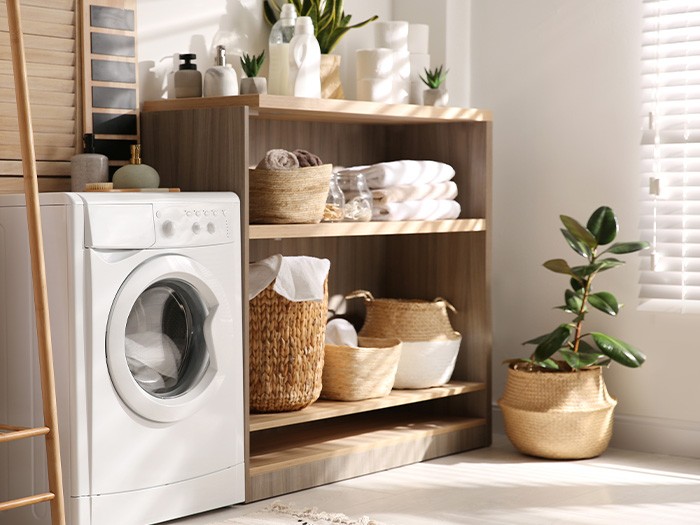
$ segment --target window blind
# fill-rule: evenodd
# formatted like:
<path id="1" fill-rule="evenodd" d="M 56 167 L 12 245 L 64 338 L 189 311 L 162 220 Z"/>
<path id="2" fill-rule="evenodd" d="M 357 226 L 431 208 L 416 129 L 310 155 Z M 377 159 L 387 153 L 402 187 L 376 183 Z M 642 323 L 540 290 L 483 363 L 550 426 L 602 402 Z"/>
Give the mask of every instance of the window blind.
<path id="1" fill-rule="evenodd" d="M 70 188 L 70 159 L 76 152 L 77 121 L 76 70 L 76 19 L 75 12 L 76 0 L 21 0 L 22 27 L 24 35 L 33 129 L 40 191 L 66 190 Z M 21 160 L 13 73 L 5 2 L 0 0 L 0 192 L 19 192 L 23 190 Z"/>
<path id="2" fill-rule="evenodd" d="M 642 267 L 640 275 L 640 308 L 658 311 L 689 312 L 700 313 L 700 2 L 692 0 L 645 0 L 643 4 L 642 66 L 642 99 L 643 103 L 641 236 L 651 244 L 651 250 L 642 253 Z"/>

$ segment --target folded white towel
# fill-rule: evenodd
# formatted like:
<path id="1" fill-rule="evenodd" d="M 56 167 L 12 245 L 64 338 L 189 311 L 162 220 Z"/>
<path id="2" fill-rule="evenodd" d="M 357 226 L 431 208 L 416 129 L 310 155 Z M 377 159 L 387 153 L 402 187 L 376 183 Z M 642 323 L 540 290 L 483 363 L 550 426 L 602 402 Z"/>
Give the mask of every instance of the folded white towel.
<path id="1" fill-rule="evenodd" d="M 410 201 L 377 205 L 373 207 L 373 220 L 378 221 L 396 221 L 419 220 L 434 220 L 453 219 L 458 218 L 461 211 L 459 203 L 453 200 L 421 200 L 417 201 Z"/>
<path id="2" fill-rule="evenodd" d="M 450 180 L 455 176 L 455 171 L 449 164 L 433 161 L 400 160 L 380 163 L 368 166 L 359 166 L 346 168 L 347 171 L 358 171 L 364 174 L 368 186 L 372 189 L 379 189 L 397 185 L 418 184 L 427 184 L 445 182 Z"/>
<path id="3" fill-rule="evenodd" d="M 418 200 L 447 200 L 454 199 L 458 193 L 457 185 L 451 180 L 446 182 L 431 184 L 405 185 L 390 186 L 382 189 L 372 190 L 373 200 L 373 204 L 375 205 Z"/>

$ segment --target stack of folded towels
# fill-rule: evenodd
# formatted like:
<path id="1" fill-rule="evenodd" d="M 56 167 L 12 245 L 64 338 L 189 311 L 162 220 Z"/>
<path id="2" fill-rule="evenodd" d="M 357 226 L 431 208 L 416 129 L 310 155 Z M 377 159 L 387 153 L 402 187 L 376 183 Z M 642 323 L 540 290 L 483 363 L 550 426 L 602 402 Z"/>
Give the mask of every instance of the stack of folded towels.
<path id="1" fill-rule="evenodd" d="M 432 161 L 403 160 L 347 168 L 343 171 L 355 171 L 364 174 L 367 183 L 373 194 L 373 221 L 437 220 L 458 218 L 461 211 L 459 203 L 454 200 L 457 195 L 457 185 L 452 181 L 456 171 L 448 164 Z"/>

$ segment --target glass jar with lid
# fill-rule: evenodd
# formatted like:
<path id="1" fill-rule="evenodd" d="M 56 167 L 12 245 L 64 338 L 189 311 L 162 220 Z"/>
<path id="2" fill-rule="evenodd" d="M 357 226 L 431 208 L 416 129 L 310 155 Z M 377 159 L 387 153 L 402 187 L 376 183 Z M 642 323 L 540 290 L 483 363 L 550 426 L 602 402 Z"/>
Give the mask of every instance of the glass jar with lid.
<path id="1" fill-rule="evenodd" d="M 346 171 L 336 174 L 337 182 L 345 197 L 344 214 L 344 222 L 366 222 L 372 220 L 372 194 L 366 182 L 364 175 L 358 171 Z"/>

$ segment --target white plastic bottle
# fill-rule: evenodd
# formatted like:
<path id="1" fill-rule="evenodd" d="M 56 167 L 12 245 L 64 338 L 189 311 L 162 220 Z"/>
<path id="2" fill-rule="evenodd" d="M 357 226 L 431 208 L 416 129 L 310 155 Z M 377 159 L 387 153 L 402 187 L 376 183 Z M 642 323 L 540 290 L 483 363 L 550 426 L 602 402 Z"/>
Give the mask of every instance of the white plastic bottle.
<path id="1" fill-rule="evenodd" d="M 286 3 L 282 7 L 279 20 L 272 27 L 269 40 L 269 58 L 268 93 L 275 95 L 292 95 L 289 84 L 289 53 L 290 43 L 295 33 L 295 24 L 297 17 L 297 13 L 294 4 L 290 3 Z"/>
<path id="2" fill-rule="evenodd" d="M 321 98 L 320 63 L 321 54 L 319 45 L 314 35 L 314 27 L 311 17 L 298 17 L 295 26 L 295 34 L 290 44 L 289 57 L 289 84 L 292 95 L 298 97 Z"/>
<path id="3" fill-rule="evenodd" d="M 218 45 L 216 49 L 215 65 L 207 70 L 204 77 L 203 88 L 203 97 L 220 96 L 231 96 L 238 95 L 239 91 L 237 74 L 233 68 L 226 64 L 226 51 L 224 46 Z"/>

